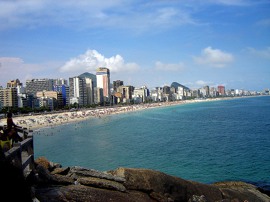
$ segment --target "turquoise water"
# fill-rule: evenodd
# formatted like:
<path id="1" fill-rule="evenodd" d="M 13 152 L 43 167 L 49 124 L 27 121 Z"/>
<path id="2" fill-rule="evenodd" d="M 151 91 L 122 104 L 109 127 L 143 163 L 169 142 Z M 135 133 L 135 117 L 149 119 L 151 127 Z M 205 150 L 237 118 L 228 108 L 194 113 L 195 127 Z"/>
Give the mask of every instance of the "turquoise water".
<path id="1" fill-rule="evenodd" d="M 186 179 L 207 183 L 226 180 L 240 180 L 250 182 L 269 189 L 270 185 L 270 96 L 247 98 L 188 104 L 147 110 L 124 114 L 108 116 L 100 119 L 92 118 L 85 121 L 45 129 L 35 132 L 34 138 L 35 158 L 39 156 L 45 156 L 51 161 L 61 163 L 64 167 L 76 165 L 99 170 L 110 170 L 120 167 L 148 168 L 157 170 Z"/>

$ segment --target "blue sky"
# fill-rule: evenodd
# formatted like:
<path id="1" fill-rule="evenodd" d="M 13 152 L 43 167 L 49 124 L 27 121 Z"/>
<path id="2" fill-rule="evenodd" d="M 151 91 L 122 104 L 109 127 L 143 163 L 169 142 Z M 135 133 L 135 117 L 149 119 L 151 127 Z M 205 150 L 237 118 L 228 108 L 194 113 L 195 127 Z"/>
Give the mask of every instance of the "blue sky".
<path id="1" fill-rule="evenodd" d="M 39 78 L 69 78 L 85 72 L 95 73 L 96 67 L 103 66 L 110 68 L 111 72 L 111 80 L 123 80 L 125 85 L 133 85 L 137 87 L 145 85 L 151 88 L 171 84 L 174 80 L 191 88 L 197 88 L 207 85 L 211 86 L 224 85 L 228 88 L 254 90 L 262 90 L 270 87 L 270 0 L 144 0 L 109 0 L 105 1 L 91 0 L 64 1 L 46 0 L 0 0 L 0 85 L 6 86 L 6 81 L 19 78 L 24 83 L 26 79 Z"/>

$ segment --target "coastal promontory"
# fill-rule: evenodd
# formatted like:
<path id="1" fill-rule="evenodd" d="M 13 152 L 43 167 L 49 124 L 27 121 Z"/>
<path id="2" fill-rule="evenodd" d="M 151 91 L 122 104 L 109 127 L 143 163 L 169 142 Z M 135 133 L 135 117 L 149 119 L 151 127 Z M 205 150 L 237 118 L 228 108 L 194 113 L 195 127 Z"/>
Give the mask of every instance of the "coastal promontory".
<path id="1" fill-rule="evenodd" d="M 1 178 L 7 180 L 7 185 L 2 191 L 6 191 L 7 194 L 13 191 L 14 195 L 9 195 L 10 199 L 13 197 L 22 199 L 26 196 L 26 199 L 32 198 L 36 201 L 117 201 L 127 201 L 146 202 L 150 201 L 171 202 L 175 201 L 198 202 L 210 202 L 214 201 L 223 202 L 248 202 L 266 202 L 270 201 L 270 197 L 264 193 L 260 192 L 256 186 L 242 182 L 222 182 L 209 185 L 186 180 L 163 173 L 158 171 L 146 169 L 126 168 L 119 168 L 114 170 L 103 172 L 91 169 L 88 169 L 76 166 L 63 168 L 60 164 L 50 162 L 45 157 L 41 157 L 35 160 L 35 169 L 28 175 L 24 181 L 22 176 L 7 162 L 1 157 Z M 17 191 L 11 188 L 16 187 Z"/>

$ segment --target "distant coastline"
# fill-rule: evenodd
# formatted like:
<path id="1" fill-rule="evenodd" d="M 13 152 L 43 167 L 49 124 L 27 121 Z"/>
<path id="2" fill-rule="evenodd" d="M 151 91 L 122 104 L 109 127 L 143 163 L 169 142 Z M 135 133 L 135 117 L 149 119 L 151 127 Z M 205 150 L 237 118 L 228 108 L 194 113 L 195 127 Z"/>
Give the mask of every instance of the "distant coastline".
<path id="1" fill-rule="evenodd" d="M 95 108 L 74 110 L 67 111 L 54 113 L 35 114 L 23 116 L 18 116 L 13 118 L 14 123 L 19 126 L 26 128 L 30 130 L 36 130 L 41 128 L 50 127 L 75 122 L 77 122 L 91 118 L 101 118 L 108 115 L 133 112 L 141 110 L 144 110 L 152 108 L 173 106 L 174 105 L 178 105 L 194 103 L 216 101 L 232 99 L 253 97 L 255 96 L 249 96 L 247 97 L 234 97 L 214 98 L 187 100 L 168 102 L 151 103 L 147 103 L 135 105 L 131 105 L 110 107 Z M 6 125 L 6 119 L 4 118 L 0 120 L 0 125 Z"/>

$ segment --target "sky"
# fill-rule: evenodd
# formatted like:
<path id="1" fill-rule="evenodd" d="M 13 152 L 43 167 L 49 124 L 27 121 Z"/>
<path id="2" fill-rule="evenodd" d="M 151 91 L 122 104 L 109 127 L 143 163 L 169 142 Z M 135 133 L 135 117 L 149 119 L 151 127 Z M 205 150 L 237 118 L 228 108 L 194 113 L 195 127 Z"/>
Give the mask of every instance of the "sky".
<path id="1" fill-rule="evenodd" d="M 95 0 L 0 0 L 0 86 L 6 87 L 6 83 L 11 80 L 18 79 L 25 84 L 26 79 L 49 78 L 53 79 L 74 77 L 86 72 L 95 74 L 97 67 L 108 67 L 111 72 L 111 81 L 118 80 L 123 80 L 125 85 L 132 85 L 136 87 L 146 86 L 152 88 L 159 86 L 169 85 L 173 82 L 177 82 L 191 88 L 200 88 L 206 85 L 212 86 L 225 85 L 226 89 L 241 89 L 261 91 L 270 87 L 270 0 L 123 0 L 109 0 L 105 1 Z"/>

